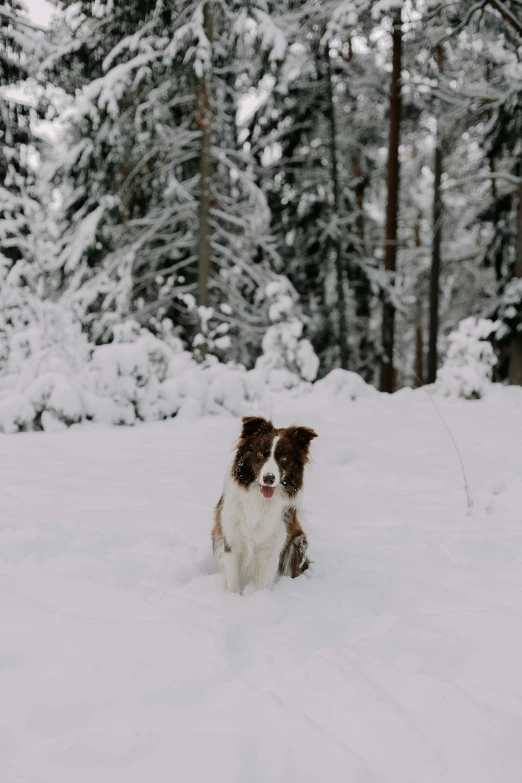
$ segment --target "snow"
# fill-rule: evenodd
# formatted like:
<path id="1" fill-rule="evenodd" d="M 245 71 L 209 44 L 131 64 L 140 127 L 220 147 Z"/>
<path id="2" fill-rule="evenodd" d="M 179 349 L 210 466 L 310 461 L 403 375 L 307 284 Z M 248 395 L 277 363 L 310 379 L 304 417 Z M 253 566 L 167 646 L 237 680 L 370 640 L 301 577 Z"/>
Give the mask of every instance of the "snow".
<path id="1" fill-rule="evenodd" d="M 378 19 L 380 14 L 384 14 L 391 13 L 397 9 L 402 7 L 403 3 L 403 0 L 377 0 L 372 6 L 372 15 L 374 19 Z"/>
<path id="2" fill-rule="evenodd" d="M 287 47 L 287 41 L 285 35 L 270 16 L 259 8 L 252 11 L 257 22 L 258 30 L 258 36 L 261 40 L 261 50 L 269 52 L 269 61 L 281 61 L 284 59 Z"/>
<path id="3" fill-rule="evenodd" d="M 56 13 L 56 8 L 47 0 L 22 0 L 22 3 L 25 8 L 30 19 L 35 23 L 43 27 L 48 27 L 51 21 L 52 16 Z"/>
<path id="4" fill-rule="evenodd" d="M 178 416 L 193 418 L 207 414 L 232 414 L 237 416 L 246 411 L 256 400 L 259 404 L 263 399 L 268 378 L 258 372 L 248 372 L 243 366 L 220 363 L 215 355 L 209 354 L 199 362 L 183 347 L 183 343 L 171 330 L 172 324 L 166 321 L 161 339 L 131 319 L 114 326 L 112 332 L 114 342 L 98 346 L 89 343 L 78 322 L 69 310 L 56 303 L 42 302 L 35 297 L 26 300 L 14 297 L 10 306 L 10 324 L 0 321 L 0 432 L 13 433 L 18 431 L 51 430 L 90 420 L 100 423 L 133 425 L 137 421 L 153 421 Z M 226 334 L 214 340 L 215 335 L 228 329 L 228 324 L 219 324 L 210 333 L 210 339 L 201 338 L 209 345 L 218 346 L 228 339 Z M 313 350 L 306 352 L 306 341 L 301 341 L 297 364 L 313 363 L 316 358 Z M 209 307 L 199 314 L 206 330 L 212 312 Z M 9 295 L 6 304 L 9 311 Z"/>
<path id="5" fill-rule="evenodd" d="M 241 597 L 222 592 L 210 553 L 210 523 L 239 423 L 232 417 L 182 418 L 128 428 L 78 425 L 65 431 L 3 436 L 0 502 L 0 692 L 0 751 L 2 779 L 10 783 L 129 783 L 187 781 L 270 783 L 406 783 L 519 783 L 522 773 L 522 529 L 520 525 L 522 444 L 514 435 L 522 427 L 522 390 L 494 386 L 482 400 L 441 399 L 438 404 L 461 450 L 476 504 L 468 516 L 459 465 L 447 433 L 423 390 L 405 390 L 392 396 L 360 392 L 355 381 L 339 377 L 296 398 L 288 392 L 273 396 L 271 412 L 277 424 L 302 423 L 318 429 L 303 502 L 313 564 L 309 578 L 284 579 L 272 590 Z"/>
<path id="6" fill-rule="evenodd" d="M 339 369 L 334 369 L 324 378 L 316 382 L 313 388 L 313 394 L 322 396 L 328 405 L 335 400 L 355 401 L 362 397 L 370 397 L 378 394 L 375 388 L 367 383 L 356 373 Z"/>

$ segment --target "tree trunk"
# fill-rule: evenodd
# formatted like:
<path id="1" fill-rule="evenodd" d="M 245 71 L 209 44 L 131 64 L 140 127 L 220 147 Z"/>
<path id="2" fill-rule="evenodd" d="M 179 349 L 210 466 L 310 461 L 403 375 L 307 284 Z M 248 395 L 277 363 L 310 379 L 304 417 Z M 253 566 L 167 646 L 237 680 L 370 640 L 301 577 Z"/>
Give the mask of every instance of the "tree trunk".
<path id="1" fill-rule="evenodd" d="M 211 103 L 211 74 L 205 71 L 198 81 L 196 93 L 196 122 L 201 131 L 201 143 L 199 165 L 200 183 L 199 206 L 198 257 L 198 300 L 200 306 L 208 306 L 209 302 L 208 288 L 211 264 L 210 225 L 211 195 L 212 168 L 211 143 L 213 120 L 213 115 Z M 211 0 L 207 0 L 204 7 L 204 28 L 206 36 L 211 43 L 213 38 Z"/>
<path id="2" fill-rule="evenodd" d="M 422 324 L 422 303 L 420 298 L 416 298 L 416 316 L 417 320 L 415 332 L 416 341 L 415 344 L 415 386 L 420 387 L 424 385 L 423 374 L 423 358 L 424 350 Z"/>
<path id="3" fill-rule="evenodd" d="M 331 62 L 328 41 L 325 46 L 325 56 L 327 68 L 327 95 L 328 117 L 330 128 L 330 158 L 334 208 L 334 214 L 337 222 L 335 238 L 333 242 L 333 246 L 337 283 L 337 305 L 340 366 L 344 369 L 348 369 L 348 338 L 346 312 L 346 306 L 344 286 L 344 267 L 342 255 L 342 242 L 339 225 L 342 212 L 342 202 L 339 178 L 337 148 L 337 139 L 335 109 L 333 97 L 333 86 Z"/>
<path id="4" fill-rule="evenodd" d="M 435 383 L 438 365 L 439 302 L 441 254 L 442 220 L 441 181 L 442 177 L 443 161 L 439 116 L 437 123 L 437 134 L 434 164 L 433 222 L 432 259 L 430 281 L 430 314 L 428 360 L 427 377 L 428 383 Z M 443 72 L 443 48 L 439 45 L 437 56 L 439 74 Z"/>
<path id="5" fill-rule="evenodd" d="M 511 384 L 522 386 L 522 333 L 520 332 L 513 337 L 511 344 L 511 352 L 509 370 L 509 380 Z M 518 226 L 516 254 L 515 273 L 515 277 L 522 278 L 522 180 L 519 186 Z M 522 176 L 522 162 L 519 168 L 520 176 Z"/>
<path id="6" fill-rule="evenodd" d="M 392 273 L 396 271 L 399 182 L 399 154 L 401 111 L 401 77 L 402 43 L 401 14 L 400 8 L 395 14 L 393 22 L 393 46 L 390 94 L 389 140 L 387 174 L 387 196 L 386 235 L 384 259 L 385 272 Z M 393 366 L 395 310 L 391 297 L 386 292 L 383 304 L 382 329 L 382 342 L 383 356 L 380 375 L 380 391 L 390 392 L 394 391 L 394 370 Z M 389 285 L 392 285 L 392 274 L 388 275 Z"/>
<path id="7" fill-rule="evenodd" d="M 493 175 L 491 179 L 491 197 L 493 202 L 496 202 L 498 194 L 495 175 L 496 171 L 496 164 L 494 155 L 490 152 L 489 157 L 489 166 L 491 174 Z M 488 58 L 486 65 L 486 80 L 489 86 L 492 79 L 492 63 Z M 493 113 L 491 109 L 489 109 L 487 115 L 489 120 L 491 120 Z"/>
<path id="8" fill-rule="evenodd" d="M 415 339 L 415 387 L 421 387 L 424 383 L 424 346 L 423 323 L 423 308 L 420 293 L 416 299 L 416 316 Z M 421 247 L 421 226 L 422 212 L 419 211 L 416 220 L 414 234 L 414 243 L 417 250 Z"/>
<path id="9" fill-rule="evenodd" d="M 364 196 L 366 184 L 364 178 L 363 168 L 360 160 L 356 159 L 353 164 L 353 175 L 357 182 L 355 189 L 355 198 L 357 209 L 357 213 L 356 225 L 361 247 L 361 252 L 365 253 L 365 232 L 364 209 Z"/>
<path id="10" fill-rule="evenodd" d="M 367 383 L 371 383 L 374 377 L 374 366 L 369 325 L 370 318 L 371 292 L 370 282 L 365 269 L 361 263 L 355 263 L 348 267 L 348 275 L 355 301 L 355 309 L 357 348 L 357 370 Z M 355 222 L 358 238 L 358 246 L 356 251 L 360 261 L 366 258 L 366 237 L 364 207 L 366 180 L 364 171 L 362 154 L 359 150 L 352 158 L 352 171 L 355 182 L 354 193 L 357 212 Z M 351 36 L 347 42 L 348 46 L 347 51 L 343 46 L 343 58 L 351 64 L 350 74 L 360 74 L 362 69 L 357 67 L 354 55 Z M 355 119 L 357 112 L 357 98 L 355 94 L 352 99 L 350 115 Z"/>
<path id="11" fill-rule="evenodd" d="M 372 355 L 369 324 L 370 320 L 371 287 L 369 279 L 364 268 L 360 264 L 355 266 L 351 272 L 350 280 L 353 284 L 353 288 L 355 300 L 355 315 L 357 320 L 359 341 L 358 348 L 358 370 L 366 382 L 371 382 L 374 372 L 372 364 Z M 364 215 L 364 199 L 366 186 L 363 169 L 360 159 L 356 159 L 353 164 L 353 174 L 357 181 L 355 188 L 355 198 L 357 210 L 356 228 L 359 239 L 359 247 L 358 251 L 360 258 L 366 258 L 365 220 Z"/>

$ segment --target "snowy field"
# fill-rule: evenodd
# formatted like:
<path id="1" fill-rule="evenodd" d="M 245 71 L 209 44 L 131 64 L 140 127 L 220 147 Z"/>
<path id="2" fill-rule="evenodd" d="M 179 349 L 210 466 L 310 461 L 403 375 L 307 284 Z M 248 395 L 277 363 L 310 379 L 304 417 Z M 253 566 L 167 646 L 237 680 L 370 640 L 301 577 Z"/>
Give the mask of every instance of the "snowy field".
<path id="1" fill-rule="evenodd" d="M 233 418 L 216 417 L 127 428 L 85 428 L 56 433 L 3 436 L 0 505 L 0 777 L 3 783 L 279 783 L 521 783 L 522 773 L 522 389 L 499 389 L 480 402 L 438 402 L 463 454 L 474 498 L 473 514 L 468 515 L 459 464 L 446 430 L 425 393 L 404 391 L 391 398 L 377 395 L 355 402 L 281 399 L 273 403 L 275 424 L 303 423 L 319 430 L 305 489 L 306 524 L 314 566 L 309 578 L 283 579 L 273 590 L 242 597 L 222 592 L 210 555 L 210 520 L 238 424 Z"/>

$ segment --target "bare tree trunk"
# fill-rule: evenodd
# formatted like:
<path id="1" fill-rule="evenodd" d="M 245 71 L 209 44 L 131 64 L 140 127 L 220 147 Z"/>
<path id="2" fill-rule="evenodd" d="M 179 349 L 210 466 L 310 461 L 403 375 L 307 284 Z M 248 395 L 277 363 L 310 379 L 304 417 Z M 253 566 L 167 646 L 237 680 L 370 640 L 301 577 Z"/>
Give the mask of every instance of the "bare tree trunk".
<path id="1" fill-rule="evenodd" d="M 513 337 L 511 344 L 511 352 L 509 370 L 509 380 L 511 384 L 518 385 L 522 385 L 522 334 L 520 332 Z M 518 222 L 518 228 L 516 252 L 515 275 L 516 278 L 522 278 L 522 180 L 519 187 Z M 518 171 L 522 174 L 522 161 Z"/>
<path id="2" fill-rule="evenodd" d="M 370 316 L 371 288 L 369 278 L 361 263 L 348 266 L 348 275 L 355 299 L 355 315 L 357 326 L 356 330 L 358 371 L 367 383 L 371 383 L 374 375 L 369 325 Z M 354 191 L 357 211 L 356 220 L 356 226 L 358 237 L 358 253 L 361 259 L 366 257 L 366 233 L 364 209 L 364 203 L 366 184 L 361 153 L 352 157 L 352 168 L 353 176 L 356 181 Z M 347 42 L 348 46 L 347 51 L 343 48 L 343 57 L 345 61 L 351 64 L 351 73 L 356 75 L 359 70 L 355 61 L 351 36 Z M 354 95 L 350 112 L 353 117 L 357 111 L 357 96 Z"/>
<path id="3" fill-rule="evenodd" d="M 364 208 L 364 196 L 366 185 L 364 179 L 363 168 L 360 160 L 356 159 L 353 164 L 353 174 L 357 181 L 355 188 L 355 197 L 358 214 L 357 215 L 356 224 L 361 246 L 361 251 L 365 253 L 365 231 Z"/>
<path id="4" fill-rule="evenodd" d="M 438 119 L 437 140 L 434 161 L 433 223 L 432 258 L 430 280 L 430 312 L 429 335 L 428 362 L 427 377 L 428 383 L 434 383 L 436 379 L 438 363 L 439 300 L 440 282 L 442 223 L 441 185 L 443 161 L 440 133 L 440 118 Z M 442 67 L 442 60 L 441 47 L 439 48 L 438 58 L 440 71 Z"/>
<path id="5" fill-rule="evenodd" d="M 396 269 L 398 213 L 399 185 L 399 154 L 401 111 L 401 85 L 402 39 L 401 13 L 400 8 L 395 14 L 393 22 L 393 46 L 390 94 L 389 146 L 388 150 L 386 235 L 384 261 L 385 271 L 393 273 Z M 381 391 L 390 392 L 394 390 L 394 373 L 393 362 L 395 319 L 395 309 L 390 296 L 386 295 L 383 304 L 382 327 L 382 337 L 383 359 L 381 364 L 380 381 Z"/>
<path id="6" fill-rule="evenodd" d="M 196 122 L 201 131 L 201 142 L 199 166 L 200 180 L 199 209 L 198 254 L 198 287 L 199 291 L 198 300 L 200 306 L 208 306 L 209 302 L 208 287 L 211 265 L 210 224 L 212 168 L 211 145 L 213 118 L 211 102 L 211 74 L 205 71 L 198 82 L 196 94 Z M 213 37 L 211 0 L 207 0 L 204 6 L 204 28 L 207 38 L 211 43 Z"/>
<path id="7" fill-rule="evenodd" d="M 346 305 L 344 287 L 344 268 L 342 254 L 342 243 L 339 225 L 342 212 L 342 202 L 338 168 L 336 120 L 333 96 L 332 72 L 328 41 L 325 46 L 325 56 L 327 68 L 327 90 L 328 116 L 330 127 L 330 152 L 331 174 L 333 191 L 334 211 L 337 220 L 336 235 L 333 244 L 337 283 L 337 299 L 340 366 L 344 369 L 348 369 L 348 335 L 346 313 Z"/>
<path id="8" fill-rule="evenodd" d="M 423 309 L 421 296 L 419 294 L 416 299 L 416 316 L 415 339 L 415 387 L 421 387 L 424 383 L 424 347 L 423 324 Z M 421 247 L 421 226 L 422 212 L 419 211 L 416 220 L 414 234 L 414 243 L 417 250 Z"/>
<path id="9" fill-rule="evenodd" d="M 420 298 L 416 298 L 416 316 L 417 320 L 415 332 L 415 386 L 419 387 L 423 386 L 424 382 L 423 359 L 424 351 L 423 331 L 422 328 L 423 312 L 422 303 Z"/>
<path id="10" fill-rule="evenodd" d="M 355 300 L 355 315 L 357 320 L 359 341 L 358 350 L 359 371 L 366 382 L 371 382 L 373 372 L 369 326 L 370 318 L 371 288 L 368 276 L 364 268 L 360 265 L 355 265 L 349 278 L 353 284 Z M 366 258 L 366 238 L 364 208 L 364 199 L 366 186 L 362 164 L 360 159 L 356 159 L 353 163 L 353 174 L 357 181 L 355 188 L 355 198 L 357 210 L 356 226 L 359 239 L 359 254 L 361 258 Z"/>
<path id="11" fill-rule="evenodd" d="M 433 224 L 432 257 L 430 280 L 430 313 L 428 358 L 427 379 L 428 383 L 434 383 L 436 379 L 438 364 L 439 303 L 442 227 L 442 212 L 441 185 L 443 165 L 443 160 L 440 129 L 440 117 L 438 118 L 437 139 L 434 160 Z M 439 74 L 443 72 L 443 48 L 439 45 L 437 56 Z"/>
<path id="12" fill-rule="evenodd" d="M 439 302 L 442 228 L 442 212 L 441 185 L 443 165 L 443 160 L 439 117 L 437 123 L 437 138 L 434 162 L 433 224 L 432 259 L 430 281 L 430 321 L 427 376 L 428 383 L 434 383 L 436 379 L 438 363 Z M 443 72 L 443 48 L 438 46 L 437 59 L 439 74 Z"/>
<path id="13" fill-rule="evenodd" d="M 494 176 L 491 177 L 491 197 L 493 202 L 496 202 L 498 194 L 495 175 L 496 171 L 496 163 L 494 155 L 491 152 L 488 157 L 490 173 Z M 492 77 L 492 65 L 491 60 L 488 59 L 486 63 L 486 70 L 485 74 L 488 85 L 490 84 Z M 488 118 L 490 121 L 494 113 L 490 108 L 487 113 Z"/>

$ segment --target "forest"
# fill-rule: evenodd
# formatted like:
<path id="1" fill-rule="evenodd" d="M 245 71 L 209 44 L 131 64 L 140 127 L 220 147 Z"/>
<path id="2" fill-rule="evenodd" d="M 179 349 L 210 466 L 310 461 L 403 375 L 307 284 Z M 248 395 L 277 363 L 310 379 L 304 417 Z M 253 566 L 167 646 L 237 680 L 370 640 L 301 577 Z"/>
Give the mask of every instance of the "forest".
<path id="1" fill-rule="evenodd" d="M 4 0 L 0 8 L 0 415 L 3 429 L 38 428 L 44 404 L 51 394 L 65 422 L 98 416 L 94 396 L 116 397 L 120 411 L 107 414 L 111 420 L 173 416 L 206 372 L 206 386 L 218 384 L 214 404 L 235 407 L 227 399 L 252 395 L 252 383 L 292 389 L 342 367 L 384 392 L 436 382 L 451 346 L 462 362 L 483 362 L 493 380 L 522 385 L 522 2 L 516 0 L 108 0 L 59 2 L 48 26 L 39 28 L 19 0 Z M 463 396 L 481 396 L 473 387 Z"/>
<path id="2" fill-rule="evenodd" d="M 0 0 L 0 783 L 522 783 L 522 0 Z"/>

